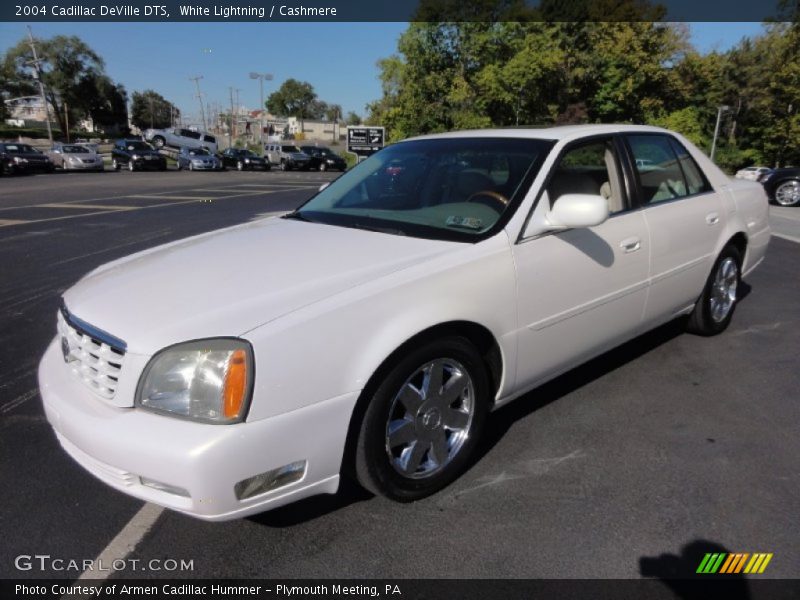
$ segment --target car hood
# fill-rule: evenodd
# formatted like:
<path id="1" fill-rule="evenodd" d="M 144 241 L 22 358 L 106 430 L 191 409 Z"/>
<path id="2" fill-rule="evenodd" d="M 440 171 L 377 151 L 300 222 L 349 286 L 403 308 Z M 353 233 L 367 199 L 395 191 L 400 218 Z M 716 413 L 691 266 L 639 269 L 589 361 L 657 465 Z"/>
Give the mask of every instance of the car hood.
<path id="1" fill-rule="evenodd" d="M 462 246 L 458 243 L 421 239 L 278 218 L 270 218 L 170 243 L 107 264 L 90 273 L 64 294 L 67 309 L 81 319 L 125 341 L 130 353 L 151 354 L 166 346 L 187 340 L 209 337 L 242 335 L 254 328 L 304 307 Z"/>

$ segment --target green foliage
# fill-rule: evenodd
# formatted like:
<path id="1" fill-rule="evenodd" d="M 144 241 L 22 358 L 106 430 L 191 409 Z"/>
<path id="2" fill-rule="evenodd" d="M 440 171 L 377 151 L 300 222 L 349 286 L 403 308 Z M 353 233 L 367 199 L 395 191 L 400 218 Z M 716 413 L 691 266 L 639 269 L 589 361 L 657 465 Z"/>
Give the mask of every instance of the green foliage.
<path id="1" fill-rule="evenodd" d="M 775 166 L 800 162 L 800 26 L 796 20 L 768 25 L 763 35 L 743 41 L 725 53 L 698 54 L 689 43 L 687 25 L 661 23 L 663 8 L 643 0 L 543 0 L 535 10 L 518 0 L 478 0 L 468 3 L 457 0 L 422 0 L 417 16 L 398 40 L 397 54 L 377 61 L 382 97 L 368 105 L 367 125 L 386 125 L 389 142 L 420 134 L 470 128 L 598 122 L 650 123 L 677 131 L 709 152 L 719 106 L 724 106 L 716 157 L 728 167 L 749 162 Z M 784 2 L 785 11 L 797 10 L 794 2 Z"/>
<path id="2" fill-rule="evenodd" d="M 353 126 L 362 124 L 362 119 L 356 112 L 350 111 L 347 115 L 345 119 L 347 125 Z"/>
<path id="3" fill-rule="evenodd" d="M 285 81 L 278 90 L 270 94 L 266 102 L 266 107 L 271 113 L 282 116 L 293 116 L 302 120 L 320 118 L 328 106 L 317 100 L 317 95 L 310 83 L 290 78 Z"/>
<path id="4" fill-rule="evenodd" d="M 45 86 L 46 96 L 55 113 L 50 117 L 56 120 L 62 132 L 66 131 L 67 121 L 71 124 L 84 117 L 90 117 L 102 126 L 125 126 L 125 89 L 120 85 L 114 84 L 104 72 L 104 61 L 77 36 L 56 36 L 49 39 L 37 39 L 36 44 L 41 70 L 41 78 Z M 39 91 L 30 63 L 33 57 L 31 48 L 27 39 L 23 39 L 7 51 L 0 66 L 0 96 L 11 98 L 27 95 L 38 95 Z"/>
<path id="5" fill-rule="evenodd" d="M 152 90 L 146 90 L 142 92 L 134 92 L 132 96 L 131 115 L 131 121 L 137 127 L 143 130 L 149 128 L 155 128 L 160 129 L 168 127 L 180 116 L 180 111 L 171 103 L 158 93 Z"/>

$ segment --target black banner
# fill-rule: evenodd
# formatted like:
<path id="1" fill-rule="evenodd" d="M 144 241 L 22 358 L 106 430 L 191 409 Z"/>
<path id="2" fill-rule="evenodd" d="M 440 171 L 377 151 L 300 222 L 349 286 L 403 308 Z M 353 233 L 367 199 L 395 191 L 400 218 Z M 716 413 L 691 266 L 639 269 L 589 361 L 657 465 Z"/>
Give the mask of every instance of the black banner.
<path id="1" fill-rule="evenodd" d="M 497 0 L 493 2 L 467 2 L 460 0 L 403 0 L 381 1 L 353 0 L 39 0 L 13 0 L 0 3 L 0 21 L 35 22 L 117 21 L 182 22 L 272 22 L 331 22 L 482 21 L 701 21 L 722 22 L 780 20 L 791 20 L 797 17 L 798 5 L 797 0 L 629 0 L 610 2 L 606 0 L 576 0 L 571 2 L 552 0 Z"/>
<path id="2" fill-rule="evenodd" d="M 796 600 L 800 595 L 800 580 L 751 579 L 736 575 L 727 577 L 710 576 L 687 579 L 589 580 L 412 580 L 408 579 L 386 580 L 109 580 L 102 581 L 18 580 L 3 580 L 0 584 L 0 599 L 23 598 L 56 599 L 101 598 L 106 600 L 163 599 L 201 600 L 233 598 L 347 600 L 436 600 L 448 598 L 463 600 L 525 600 L 555 598 L 562 600 L 658 600 L 722 598 L 729 600 Z"/>

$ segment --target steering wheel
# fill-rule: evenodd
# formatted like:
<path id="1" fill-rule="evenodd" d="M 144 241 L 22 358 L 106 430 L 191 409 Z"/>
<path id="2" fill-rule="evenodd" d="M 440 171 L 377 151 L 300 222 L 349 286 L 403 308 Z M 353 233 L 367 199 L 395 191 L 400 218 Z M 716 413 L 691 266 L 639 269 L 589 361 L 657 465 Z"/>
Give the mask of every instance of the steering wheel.
<path id="1" fill-rule="evenodd" d="M 480 201 L 475 199 L 483 197 L 490 199 L 495 206 L 491 208 L 499 208 L 501 213 L 508 206 L 508 199 L 500 193 L 489 190 L 484 190 L 475 193 L 468 197 L 467 202 L 478 202 Z"/>

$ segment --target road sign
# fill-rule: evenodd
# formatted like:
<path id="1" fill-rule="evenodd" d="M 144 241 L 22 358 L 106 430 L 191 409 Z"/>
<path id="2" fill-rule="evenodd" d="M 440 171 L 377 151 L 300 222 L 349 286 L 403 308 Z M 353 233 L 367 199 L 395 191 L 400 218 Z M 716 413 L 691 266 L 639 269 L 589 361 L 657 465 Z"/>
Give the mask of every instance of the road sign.
<path id="1" fill-rule="evenodd" d="M 381 126 L 376 127 L 358 126 L 347 126 L 347 151 L 362 157 L 366 157 L 383 148 L 385 139 L 385 128 Z"/>

